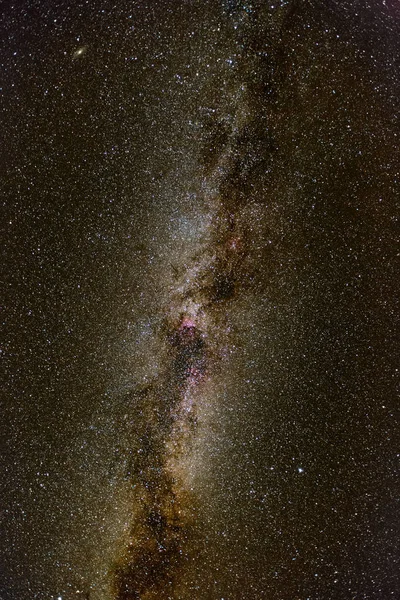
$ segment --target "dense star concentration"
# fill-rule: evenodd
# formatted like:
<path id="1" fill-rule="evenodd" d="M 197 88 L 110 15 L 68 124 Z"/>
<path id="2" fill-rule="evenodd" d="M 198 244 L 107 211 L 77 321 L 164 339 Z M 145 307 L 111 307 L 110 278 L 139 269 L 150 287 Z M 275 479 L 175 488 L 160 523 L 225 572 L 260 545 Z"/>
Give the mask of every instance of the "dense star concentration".
<path id="1" fill-rule="evenodd" d="M 399 292 L 398 241 L 400 70 L 400 4 L 395 0 L 251 0 L 122 0 L 118 2 L 22 0 L 2 6 L 1 41 L 3 131 L 2 178 L 5 293 L 3 365 L 4 371 L 0 600 L 393 600 L 400 597 L 398 421 L 397 417 Z"/>

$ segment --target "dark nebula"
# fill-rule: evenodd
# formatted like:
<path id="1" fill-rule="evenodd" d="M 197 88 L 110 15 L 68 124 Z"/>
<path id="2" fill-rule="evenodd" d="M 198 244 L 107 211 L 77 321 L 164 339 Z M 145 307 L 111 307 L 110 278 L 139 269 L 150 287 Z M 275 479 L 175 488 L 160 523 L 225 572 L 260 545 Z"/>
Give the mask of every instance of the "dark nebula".
<path id="1" fill-rule="evenodd" d="M 393 600 L 400 597 L 398 422 L 399 287 L 398 246 L 400 63 L 400 6 L 396 1 L 242 0 L 154 0 L 110 2 L 21 1 L 2 8 L 3 185 L 5 258 L 4 415 L 1 600 Z"/>

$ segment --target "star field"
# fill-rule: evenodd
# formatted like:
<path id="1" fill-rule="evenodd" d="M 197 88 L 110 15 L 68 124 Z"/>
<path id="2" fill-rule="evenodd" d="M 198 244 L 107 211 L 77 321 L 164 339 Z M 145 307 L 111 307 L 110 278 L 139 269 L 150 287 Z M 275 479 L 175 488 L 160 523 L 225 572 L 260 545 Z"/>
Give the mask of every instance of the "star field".
<path id="1" fill-rule="evenodd" d="M 2 452 L 3 490 L 0 600 L 327 600 L 386 600 L 399 597 L 398 332 L 399 63 L 400 11 L 397 2 L 186 0 L 141 0 L 103 3 L 26 0 L 3 7 L 1 44 L 3 129 L 2 176 L 4 260 L 4 442 Z"/>

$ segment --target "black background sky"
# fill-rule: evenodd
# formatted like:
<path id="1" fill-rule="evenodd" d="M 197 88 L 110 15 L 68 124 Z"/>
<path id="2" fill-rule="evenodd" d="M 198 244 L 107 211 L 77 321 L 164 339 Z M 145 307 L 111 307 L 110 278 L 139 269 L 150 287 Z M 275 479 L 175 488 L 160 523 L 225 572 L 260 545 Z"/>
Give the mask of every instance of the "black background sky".
<path id="1" fill-rule="evenodd" d="M 251 282 L 232 302 L 228 312 L 236 353 L 217 379 L 221 394 L 212 435 L 205 436 L 203 490 L 203 557 L 194 568 L 192 599 L 386 599 L 399 597 L 397 400 L 398 368 L 398 285 L 399 87 L 400 6 L 398 2 L 221 2 L 213 1 L 57 2 L 21 1 L 4 5 L 1 19 L 3 220 L 5 283 L 5 395 L 3 424 L 2 561 L 1 600 L 110 598 L 93 585 L 98 572 L 108 568 L 109 550 L 128 514 L 125 499 L 129 483 L 123 475 L 127 449 L 133 434 L 125 395 L 157 374 L 164 355 L 158 348 L 157 328 L 163 317 L 159 299 L 171 283 L 171 262 L 181 246 L 196 249 L 196 223 L 204 217 L 198 183 L 222 151 L 221 130 L 243 109 L 248 127 L 231 151 L 233 165 L 220 186 L 247 235 Z"/>

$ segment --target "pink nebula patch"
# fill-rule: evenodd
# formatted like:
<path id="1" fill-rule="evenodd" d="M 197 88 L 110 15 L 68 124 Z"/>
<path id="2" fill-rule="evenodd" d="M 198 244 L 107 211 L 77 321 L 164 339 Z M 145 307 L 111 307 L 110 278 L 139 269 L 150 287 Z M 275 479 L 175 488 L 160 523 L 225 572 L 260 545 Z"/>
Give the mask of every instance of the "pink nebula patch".
<path id="1" fill-rule="evenodd" d="M 184 317 L 180 325 L 180 329 L 194 329 L 196 326 L 194 320 L 189 317 Z"/>

